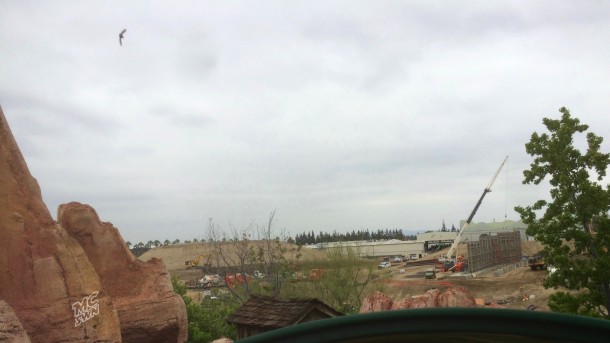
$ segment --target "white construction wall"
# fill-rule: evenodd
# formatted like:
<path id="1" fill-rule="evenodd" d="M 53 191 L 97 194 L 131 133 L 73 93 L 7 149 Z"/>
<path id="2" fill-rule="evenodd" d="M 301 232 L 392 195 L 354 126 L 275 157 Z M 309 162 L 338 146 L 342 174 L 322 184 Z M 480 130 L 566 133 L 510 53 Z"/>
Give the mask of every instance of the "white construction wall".
<path id="1" fill-rule="evenodd" d="M 331 243 L 323 243 L 316 246 L 320 249 L 347 248 L 356 249 L 360 257 L 396 256 L 400 256 L 408 258 L 419 258 L 423 256 L 424 252 L 424 242 L 412 241 L 389 240 L 387 241 L 375 241 L 371 242 L 365 241 L 343 242 Z"/>

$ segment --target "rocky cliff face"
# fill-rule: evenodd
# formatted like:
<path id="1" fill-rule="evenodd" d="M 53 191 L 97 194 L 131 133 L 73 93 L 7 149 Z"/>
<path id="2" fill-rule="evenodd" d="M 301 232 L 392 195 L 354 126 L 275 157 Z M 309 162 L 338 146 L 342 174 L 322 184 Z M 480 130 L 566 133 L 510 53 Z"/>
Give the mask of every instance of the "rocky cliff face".
<path id="1" fill-rule="evenodd" d="M 55 223 L 43 202 L 37 181 L 32 177 L 0 107 L 0 298 L 10 306 L 32 342 L 185 342 L 187 326 L 185 305 L 180 297 L 174 293 L 166 269 L 158 259 L 145 264 L 135 259 L 128 250 L 118 232 L 110 223 L 101 223 L 92 208 L 79 204 L 68 204 L 58 209 L 64 226 Z M 0 314 L 0 336 L 3 321 L 6 316 Z M 63 227 L 69 228 L 69 234 Z"/>
<path id="2" fill-rule="evenodd" d="M 459 287 L 447 289 L 444 293 L 437 289 L 432 289 L 421 295 L 416 297 L 410 297 L 394 301 L 385 294 L 378 292 L 373 293 L 364 299 L 362 306 L 359 312 L 362 313 L 401 309 L 418 308 L 451 307 L 475 307 L 476 303 L 474 297 L 464 288 Z"/>
<path id="3" fill-rule="evenodd" d="M 135 258 L 125 244 L 117 229 L 111 223 L 101 222 L 95 210 L 87 205 L 74 202 L 60 206 L 58 210 L 58 222 L 73 237 L 79 242 L 99 275 L 104 289 L 108 292 L 119 312 L 123 342 L 183 342 L 187 340 L 187 322 L 185 305 L 181 297 L 174 293 L 168 272 L 160 260 L 154 259 L 145 263 Z"/>
<path id="4" fill-rule="evenodd" d="M 30 173 L 0 108 L 0 298 L 11 306 L 33 342 L 82 342 L 86 341 L 107 342 L 120 342 L 120 334 L 118 316 L 95 271 L 80 245 L 55 223 L 42 200 L 40 189 L 37 182 Z M 98 313 L 83 321 L 77 322 L 74 311 L 84 307 L 72 307 L 95 292 L 98 292 L 90 305 L 96 308 Z M 81 313 L 87 315 L 94 312 Z"/>
<path id="5" fill-rule="evenodd" d="M 362 313 L 373 312 L 377 312 L 390 310 L 393 304 L 393 300 L 388 296 L 378 291 L 363 299 L 361 307 L 359 312 Z"/>
<path id="6" fill-rule="evenodd" d="M 29 337 L 23 328 L 19 320 L 10 306 L 4 301 L 0 301 L 0 342 L 13 343 L 30 343 L 31 341 Z"/>

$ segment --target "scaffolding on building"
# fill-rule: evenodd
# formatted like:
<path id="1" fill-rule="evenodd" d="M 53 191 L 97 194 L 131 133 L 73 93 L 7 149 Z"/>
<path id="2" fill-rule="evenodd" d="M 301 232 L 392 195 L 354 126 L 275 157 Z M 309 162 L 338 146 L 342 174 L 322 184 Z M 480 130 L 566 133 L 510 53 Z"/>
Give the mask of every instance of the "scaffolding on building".
<path id="1" fill-rule="evenodd" d="M 513 232 L 500 232 L 494 235 L 488 234 L 484 234 L 480 236 L 478 241 L 467 243 L 468 255 L 468 266 L 471 273 L 496 266 L 519 262 L 522 257 L 520 233 L 517 231 Z"/>

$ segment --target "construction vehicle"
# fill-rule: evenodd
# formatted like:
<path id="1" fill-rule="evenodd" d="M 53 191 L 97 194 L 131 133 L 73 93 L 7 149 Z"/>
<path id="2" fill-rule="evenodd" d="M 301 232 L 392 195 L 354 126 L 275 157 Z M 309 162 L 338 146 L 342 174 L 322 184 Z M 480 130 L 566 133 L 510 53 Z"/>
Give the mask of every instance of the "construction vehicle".
<path id="1" fill-rule="evenodd" d="M 456 272 L 460 272 L 464 271 L 465 263 L 462 258 L 461 256 L 458 256 L 456 261 L 452 266 L 447 269 L 447 271 Z"/>
<path id="2" fill-rule="evenodd" d="M 546 267 L 546 266 L 544 258 L 542 255 L 534 255 L 533 257 L 528 259 L 528 266 L 534 271 L 538 269 L 542 270 L 547 268 Z"/>
<path id="3" fill-rule="evenodd" d="M 487 193 L 491 192 L 491 188 L 496 179 L 507 160 L 508 156 L 505 158 L 487 186 L 485 187 L 483 192 L 481 196 L 475 206 L 470 215 L 459 231 L 445 258 L 444 257 L 443 262 L 452 262 L 456 266 L 456 259 L 454 255 L 458 247 L 462 240 L 463 235 L 465 230 L 471 222 L 479 208 L 484 198 Z"/>
<path id="4" fill-rule="evenodd" d="M 232 288 L 239 284 L 247 283 L 252 281 L 253 279 L 250 275 L 246 274 L 238 273 L 232 274 L 234 273 L 230 273 L 225 276 L 224 280 L 226 285 L 230 288 Z"/>
<path id="5" fill-rule="evenodd" d="M 455 261 L 449 261 L 441 262 L 437 263 L 436 268 L 437 268 L 444 272 L 448 272 L 450 271 L 454 273 L 457 272 L 461 272 L 466 270 L 467 265 L 465 261 L 463 260 L 462 256 L 458 256 Z"/>
<path id="6" fill-rule="evenodd" d="M 214 287 L 223 286 L 221 281 L 220 276 L 212 274 L 208 274 L 201 278 L 195 278 L 187 281 L 186 284 L 187 288 L 192 289 L 199 289 L 210 288 Z"/>
<path id="7" fill-rule="evenodd" d="M 211 274 L 205 274 L 204 277 L 198 280 L 198 284 L 201 285 L 206 288 L 210 288 L 212 287 L 221 285 L 221 280 L 219 275 Z"/>
<path id="8" fill-rule="evenodd" d="M 202 259 L 205 259 L 203 266 L 208 268 L 211 267 L 211 263 L 209 260 L 211 256 L 211 254 L 201 254 L 194 259 L 185 261 L 186 270 L 187 269 L 196 269 L 201 268 L 200 265 Z"/>

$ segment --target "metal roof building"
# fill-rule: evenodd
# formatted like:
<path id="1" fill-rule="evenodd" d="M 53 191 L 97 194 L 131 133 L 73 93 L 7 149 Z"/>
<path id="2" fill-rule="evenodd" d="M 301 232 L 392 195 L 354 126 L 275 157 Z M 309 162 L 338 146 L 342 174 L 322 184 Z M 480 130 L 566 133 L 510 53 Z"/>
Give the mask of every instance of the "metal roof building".
<path id="1" fill-rule="evenodd" d="M 255 335 L 264 332 L 297 324 L 322 319 L 330 318 L 344 315 L 318 300 L 314 298 L 300 299 L 282 299 L 258 295 L 252 295 L 245 303 L 227 318 L 227 322 L 237 326 L 237 338 L 241 339 Z"/>

